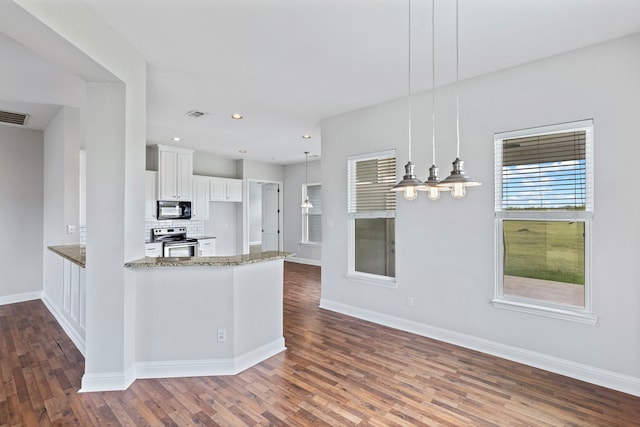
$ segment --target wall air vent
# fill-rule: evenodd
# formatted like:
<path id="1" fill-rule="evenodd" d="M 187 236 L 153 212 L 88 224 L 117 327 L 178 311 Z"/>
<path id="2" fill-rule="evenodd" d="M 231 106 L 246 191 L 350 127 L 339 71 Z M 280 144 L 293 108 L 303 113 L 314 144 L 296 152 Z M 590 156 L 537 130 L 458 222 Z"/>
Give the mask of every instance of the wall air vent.
<path id="1" fill-rule="evenodd" d="M 187 112 L 185 115 L 189 117 L 195 118 L 199 118 L 207 114 L 207 113 L 199 111 L 194 110 Z"/>
<path id="2" fill-rule="evenodd" d="M 4 123 L 9 124 L 23 126 L 27 123 L 27 120 L 29 116 L 28 114 L 20 113 L 5 111 L 0 110 L 0 123 Z"/>

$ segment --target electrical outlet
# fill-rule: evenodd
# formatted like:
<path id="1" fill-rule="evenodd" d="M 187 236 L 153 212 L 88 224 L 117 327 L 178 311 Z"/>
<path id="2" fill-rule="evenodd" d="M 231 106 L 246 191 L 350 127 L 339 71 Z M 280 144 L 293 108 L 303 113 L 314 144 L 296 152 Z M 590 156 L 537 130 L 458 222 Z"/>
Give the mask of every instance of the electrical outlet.
<path id="1" fill-rule="evenodd" d="M 217 332 L 217 340 L 218 342 L 222 342 L 226 341 L 226 329 L 218 329 Z"/>
<path id="2" fill-rule="evenodd" d="M 75 234 L 76 232 L 76 226 L 74 225 L 67 225 L 67 231 L 66 229 L 67 234 Z"/>
<path id="3" fill-rule="evenodd" d="M 406 302 L 408 307 L 413 307 L 414 305 L 414 298 L 412 297 L 407 297 L 407 301 Z"/>

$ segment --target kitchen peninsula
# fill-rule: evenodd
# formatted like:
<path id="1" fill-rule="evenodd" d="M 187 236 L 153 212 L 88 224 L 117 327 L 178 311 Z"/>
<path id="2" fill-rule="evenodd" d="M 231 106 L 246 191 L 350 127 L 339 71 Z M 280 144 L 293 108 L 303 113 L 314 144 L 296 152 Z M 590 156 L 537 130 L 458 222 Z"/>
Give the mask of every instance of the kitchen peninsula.
<path id="1" fill-rule="evenodd" d="M 292 254 L 274 251 L 230 256 L 200 257 L 147 257 L 123 264 L 135 277 L 135 378 L 153 378 L 222 375 L 236 374 L 284 350 L 283 323 L 283 274 L 284 258 Z M 86 251 L 84 245 L 48 246 L 52 252 L 62 257 L 64 282 L 61 289 L 63 295 L 60 302 L 50 301 L 45 302 L 84 355 L 85 343 L 85 267 Z"/>
<path id="2" fill-rule="evenodd" d="M 144 378 L 220 375 L 235 374 L 284 350 L 283 323 L 283 259 L 291 254 L 280 252 L 260 252 L 260 253 L 230 256 L 173 258 L 169 257 L 145 258 L 124 264 L 136 275 L 136 378 Z"/>

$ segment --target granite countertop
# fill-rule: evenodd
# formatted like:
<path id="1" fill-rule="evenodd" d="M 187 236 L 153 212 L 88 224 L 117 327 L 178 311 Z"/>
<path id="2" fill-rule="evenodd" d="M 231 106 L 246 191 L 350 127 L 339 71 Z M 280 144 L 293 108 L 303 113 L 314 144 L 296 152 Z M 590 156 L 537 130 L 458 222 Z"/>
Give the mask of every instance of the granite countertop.
<path id="1" fill-rule="evenodd" d="M 48 247 L 49 250 L 76 264 L 85 269 L 86 257 L 86 249 L 85 245 L 77 244 L 75 245 L 71 245 L 49 246 Z"/>
<path id="2" fill-rule="evenodd" d="M 187 267 L 210 266 L 235 266 L 260 262 L 284 258 L 295 255 L 289 252 L 269 251 L 231 256 L 197 257 L 160 257 L 156 258 L 146 257 L 142 259 L 126 263 L 124 267 L 139 268 L 168 267 Z"/>

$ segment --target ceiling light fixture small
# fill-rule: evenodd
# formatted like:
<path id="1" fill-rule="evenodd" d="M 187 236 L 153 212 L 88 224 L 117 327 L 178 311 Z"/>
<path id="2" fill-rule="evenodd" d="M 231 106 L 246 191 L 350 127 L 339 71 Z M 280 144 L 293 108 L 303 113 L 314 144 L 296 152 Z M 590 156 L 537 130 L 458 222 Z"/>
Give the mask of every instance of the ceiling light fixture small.
<path id="1" fill-rule="evenodd" d="M 305 150 L 305 198 L 302 204 L 301 203 L 301 208 L 307 210 L 311 208 L 313 208 L 313 206 L 309 199 L 308 194 L 308 158 L 309 152 Z"/>
<path id="2" fill-rule="evenodd" d="M 172 141 L 175 142 L 179 142 L 183 139 L 180 137 L 172 137 Z"/>
<path id="3" fill-rule="evenodd" d="M 248 153 L 247 152 L 247 150 L 239 150 L 239 153 L 244 154 Z"/>
<path id="4" fill-rule="evenodd" d="M 237 120 L 244 118 L 242 117 L 244 116 L 238 113 L 235 113 L 231 115 L 231 118 Z"/>
<path id="5" fill-rule="evenodd" d="M 311 139 L 311 135 L 307 134 L 305 134 L 301 136 L 303 137 L 301 138 L 306 139 Z"/>
<path id="6" fill-rule="evenodd" d="M 456 0 L 456 78 L 455 82 L 456 98 L 456 126 L 457 144 L 456 159 L 452 162 L 453 168 L 449 176 L 438 184 L 441 187 L 447 188 L 451 190 L 451 194 L 454 198 L 459 199 L 465 197 L 466 193 L 466 187 L 479 186 L 481 182 L 474 180 L 468 175 L 464 169 L 464 163 L 460 158 L 460 128 L 459 124 L 460 120 L 459 105 L 459 16 L 459 1 Z"/>

